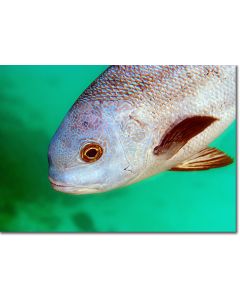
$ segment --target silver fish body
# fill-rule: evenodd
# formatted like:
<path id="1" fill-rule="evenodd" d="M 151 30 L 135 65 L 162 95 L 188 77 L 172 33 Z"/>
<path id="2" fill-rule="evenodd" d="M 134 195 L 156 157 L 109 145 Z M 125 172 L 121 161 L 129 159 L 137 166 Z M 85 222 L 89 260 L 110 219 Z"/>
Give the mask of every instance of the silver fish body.
<path id="1" fill-rule="evenodd" d="M 102 192 L 133 183 L 155 174 L 169 169 L 188 159 L 203 149 L 224 131 L 235 118 L 236 94 L 236 68 L 232 66 L 112 66 L 93 82 L 77 100 L 68 113 L 51 141 L 49 148 L 49 178 L 54 188 L 60 191 L 77 194 Z M 216 119 L 211 125 L 188 141 L 178 152 L 171 156 L 167 152 L 160 155 L 155 155 L 154 149 L 172 128 L 184 120 L 195 116 L 210 116 Z M 96 145 L 101 145 L 102 155 L 98 160 L 89 163 L 83 160 L 80 154 L 82 149 L 87 145 Z"/>

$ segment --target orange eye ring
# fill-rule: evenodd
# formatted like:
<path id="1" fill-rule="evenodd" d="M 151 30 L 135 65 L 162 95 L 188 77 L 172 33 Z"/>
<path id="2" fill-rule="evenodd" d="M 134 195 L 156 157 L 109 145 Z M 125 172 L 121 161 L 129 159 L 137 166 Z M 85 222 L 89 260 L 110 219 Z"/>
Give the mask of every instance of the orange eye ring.
<path id="1" fill-rule="evenodd" d="M 102 148 L 99 144 L 93 143 L 88 143 L 90 144 L 86 144 L 80 151 L 80 156 L 83 161 L 90 163 L 92 163 L 100 159 L 103 153 L 103 149 Z"/>

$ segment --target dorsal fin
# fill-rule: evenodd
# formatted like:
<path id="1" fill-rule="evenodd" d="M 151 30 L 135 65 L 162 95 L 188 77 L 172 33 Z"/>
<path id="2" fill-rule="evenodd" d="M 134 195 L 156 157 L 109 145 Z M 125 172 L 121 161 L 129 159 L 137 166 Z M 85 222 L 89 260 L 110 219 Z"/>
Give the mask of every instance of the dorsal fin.
<path id="1" fill-rule="evenodd" d="M 218 119 L 211 116 L 194 116 L 185 119 L 176 125 L 165 134 L 162 140 L 159 145 L 154 148 L 154 154 L 157 155 L 166 154 L 167 158 L 168 159 L 175 155 L 189 140 L 200 133 L 210 125 Z"/>
<path id="2" fill-rule="evenodd" d="M 202 150 L 185 161 L 172 168 L 171 170 L 176 171 L 191 171 L 206 170 L 208 169 L 222 167 L 230 164 L 233 162 L 232 158 L 231 158 L 223 152 L 215 148 L 211 148 L 209 147 Z"/>

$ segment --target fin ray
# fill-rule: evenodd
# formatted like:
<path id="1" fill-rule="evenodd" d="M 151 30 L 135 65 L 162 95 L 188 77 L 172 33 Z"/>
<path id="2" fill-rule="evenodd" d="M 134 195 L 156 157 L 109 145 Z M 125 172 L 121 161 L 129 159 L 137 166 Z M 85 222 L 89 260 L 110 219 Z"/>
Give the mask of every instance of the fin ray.
<path id="1" fill-rule="evenodd" d="M 209 147 L 202 150 L 185 161 L 170 169 L 173 171 L 190 171 L 205 170 L 209 169 L 222 167 L 230 164 L 233 162 L 232 158 L 227 155 L 223 152 L 215 148 L 214 148 Z"/>

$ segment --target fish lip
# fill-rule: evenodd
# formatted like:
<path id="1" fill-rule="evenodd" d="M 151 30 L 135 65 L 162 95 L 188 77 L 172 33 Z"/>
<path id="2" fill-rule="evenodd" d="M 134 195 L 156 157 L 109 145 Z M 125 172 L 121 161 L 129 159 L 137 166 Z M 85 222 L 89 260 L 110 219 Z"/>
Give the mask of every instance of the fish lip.
<path id="1" fill-rule="evenodd" d="M 83 194 L 91 194 L 100 192 L 100 189 L 96 188 L 88 188 L 75 186 L 67 185 L 63 185 L 63 184 L 58 182 L 54 180 L 50 177 L 48 177 L 51 185 L 54 190 L 65 193 L 70 194 L 76 194 L 74 195 Z"/>
<path id="2" fill-rule="evenodd" d="M 64 187 L 62 188 L 71 187 L 75 187 L 73 186 L 67 185 L 63 185 L 63 184 L 54 180 L 49 176 L 48 178 L 50 182 L 50 184 L 54 187 Z"/>

